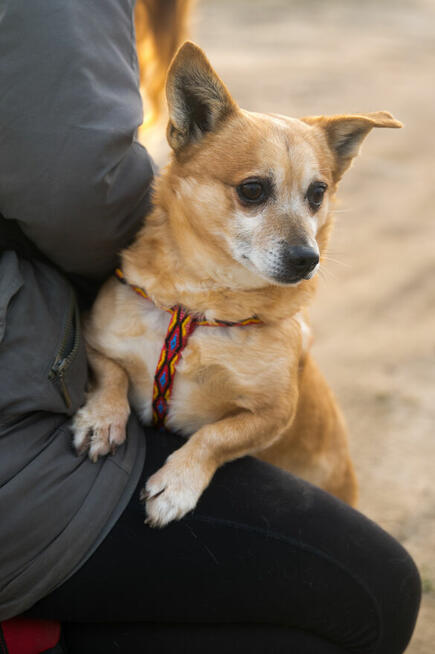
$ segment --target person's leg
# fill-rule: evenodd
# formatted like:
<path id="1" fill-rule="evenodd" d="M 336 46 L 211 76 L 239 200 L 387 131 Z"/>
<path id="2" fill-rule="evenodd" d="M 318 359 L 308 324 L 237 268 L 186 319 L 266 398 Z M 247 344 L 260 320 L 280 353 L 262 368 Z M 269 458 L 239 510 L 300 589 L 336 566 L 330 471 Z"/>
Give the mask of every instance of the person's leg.
<path id="1" fill-rule="evenodd" d="M 242 624 L 209 625 L 201 624 L 146 624 L 140 623 L 100 624 L 85 624 L 69 623 L 64 625 L 64 633 L 67 646 L 67 654 L 128 654 L 136 653 L 165 654 L 324 654 L 348 654 L 346 650 L 312 634 L 298 630 L 274 625 Z"/>
<path id="2" fill-rule="evenodd" d="M 227 639 L 226 651 L 237 651 L 232 645 L 232 630 L 253 624 L 288 636 L 290 646 L 292 633 L 308 633 L 342 652 L 366 654 L 398 654 L 404 651 L 414 627 L 420 596 L 419 576 L 410 557 L 398 543 L 368 519 L 326 493 L 269 465 L 252 458 L 244 458 L 220 469 L 201 499 L 196 510 L 184 519 L 159 530 L 144 526 L 144 511 L 136 492 L 128 508 L 97 551 L 75 575 L 31 610 L 31 615 L 78 623 L 141 623 L 144 634 L 160 625 L 182 625 L 185 631 L 219 624 L 221 637 Z M 148 478 L 183 441 L 176 436 L 149 430 L 144 476 Z M 259 636 L 255 651 L 261 652 L 264 645 Z"/>

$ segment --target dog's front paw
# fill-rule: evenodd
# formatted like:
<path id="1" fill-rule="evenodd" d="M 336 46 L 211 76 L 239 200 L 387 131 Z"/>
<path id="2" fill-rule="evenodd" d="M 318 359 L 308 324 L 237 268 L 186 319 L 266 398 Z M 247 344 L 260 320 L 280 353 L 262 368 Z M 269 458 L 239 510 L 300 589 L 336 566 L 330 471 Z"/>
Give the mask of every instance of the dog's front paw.
<path id="1" fill-rule="evenodd" d="M 188 460 L 181 448 L 168 458 L 164 466 L 149 478 L 144 489 L 141 494 L 141 499 L 146 501 L 147 524 L 153 527 L 162 527 L 174 520 L 181 519 L 185 514 L 194 509 L 203 491 L 209 483 L 213 473 L 210 466 Z"/>
<path id="2" fill-rule="evenodd" d="M 129 414 L 129 406 L 127 402 L 109 406 L 103 401 L 99 400 L 97 396 L 91 396 L 87 403 L 79 410 L 74 418 L 72 425 L 74 448 L 78 454 L 88 453 L 90 459 L 95 463 L 99 457 L 115 452 L 117 447 L 125 441 L 126 435 L 126 426 Z"/>

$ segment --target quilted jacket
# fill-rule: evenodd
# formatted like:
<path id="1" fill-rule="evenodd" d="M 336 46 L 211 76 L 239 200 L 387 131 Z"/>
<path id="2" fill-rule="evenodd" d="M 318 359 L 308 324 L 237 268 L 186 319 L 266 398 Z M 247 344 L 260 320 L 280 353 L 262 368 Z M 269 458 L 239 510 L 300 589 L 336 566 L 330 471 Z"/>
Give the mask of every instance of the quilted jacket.
<path id="1" fill-rule="evenodd" d="M 18 615 L 69 577 L 92 553 L 110 529 L 132 496 L 143 466 L 145 447 L 143 432 L 133 416 L 129 423 L 127 442 L 117 453 L 94 464 L 85 456 L 77 457 L 71 447 L 70 418 L 84 401 L 87 367 L 78 306 L 83 301 L 82 290 L 97 285 L 114 270 L 118 251 L 131 240 L 149 208 L 153 169 L 148 154 L 134 137 L 142 116 L 132 18 L 133 0 L 107 0 L 103 2 L 43 0 L 0 0 L 0 212 L 4 218 L 0 223 L 0 621 Z M 15 248 L 6 224 L 24 236 Z M 26 242 L 36 246 L 34 257 L 22 244 Z"/>

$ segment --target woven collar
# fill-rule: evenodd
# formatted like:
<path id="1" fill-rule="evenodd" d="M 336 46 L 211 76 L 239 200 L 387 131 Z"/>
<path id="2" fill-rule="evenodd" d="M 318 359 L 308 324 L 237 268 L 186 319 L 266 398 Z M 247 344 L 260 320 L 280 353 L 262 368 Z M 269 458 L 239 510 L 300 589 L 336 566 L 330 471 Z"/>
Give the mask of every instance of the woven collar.
<path id="1" fill-rule="evenodd" d="M 234 322 L 219 320 L 210 321 L 201 316 L 201 317 L 196 318 L 192 316 L 192 320 L 194 320 L 197 326 L 231 327 L 236 326 L 243 326 L 255 324 L 263 324 L 262 320 L 254 316 L 240 321 Z M 117 268 L 115 271 L 115 275 L 121 283 L 130 286 L 135 292 L 143 297 L 143 298 L 153 302 L 151 298 L 143 288 L 127 282 L 121 269 Z M 176 305 L 169 309 L 162 309 L 165 311 L 172 314 L 179 309 L 180 305 Z M 184 311 L 187 316 L 188 312 L 185 308 Z"/>

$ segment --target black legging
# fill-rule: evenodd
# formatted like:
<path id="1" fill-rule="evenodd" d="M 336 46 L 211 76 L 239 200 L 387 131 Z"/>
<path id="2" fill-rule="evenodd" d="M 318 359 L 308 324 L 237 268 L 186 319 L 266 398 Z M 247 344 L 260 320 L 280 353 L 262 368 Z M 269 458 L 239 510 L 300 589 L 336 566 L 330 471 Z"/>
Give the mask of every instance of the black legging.
<path id="1" fill-rule="evenodd" d="M 398 654 L 404 651 L 414 628 L 420 597 L 420 580 L 413 561 L 400 545 L 370 520 L 326 493 L 267 464 L 248 457 L 220 468 L 195 511 L 184 519 L 159 530 L 146 527 L 138 488 L 124 514 L 89 561 L 68 581 L 28 612 L 33 616 L 58 619 L 64 622 L 68 654 L 198 653 L 303 654 Z M 144 477 L 150 476 L 183 441 L 175 435 L 150 430 L 147 434 L 147 452 Z"/>

